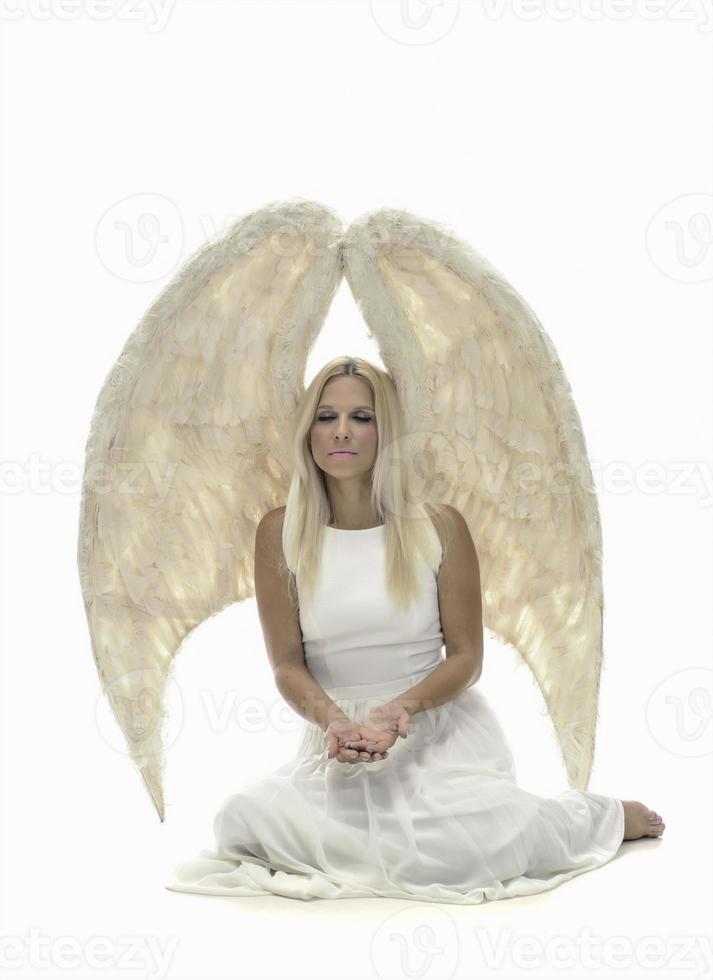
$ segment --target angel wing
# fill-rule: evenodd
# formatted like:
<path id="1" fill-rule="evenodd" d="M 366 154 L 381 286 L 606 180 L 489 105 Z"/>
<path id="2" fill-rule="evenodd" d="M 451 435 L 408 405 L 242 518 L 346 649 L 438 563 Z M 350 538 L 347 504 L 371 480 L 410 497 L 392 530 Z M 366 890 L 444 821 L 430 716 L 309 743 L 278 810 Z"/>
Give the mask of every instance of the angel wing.
<path id="1" fill-rule="evenodd" d="M 302 396 L 306 357 L 341 279 L 341 221 L 331 210 L 311 201 L 276 202 L 235 222 L 225 235 L 198 250 L 159 296 L 129 338 L 99 393 L 87 441 L 79 522 L 78 565 L 93 654 L 103 690 L 162 822 L 164 818 L 164 694 L 180 644 L 199 624 L 232 603 L 254 595 L 254 532 L 263 513 L 286 502 L 290 476 L 289 417 Z"/>
<path id="2" fill-rule="evenodd" d="M 454 504 L 465 517 L 477 547 L 481 569 L 484 625 L 500 640 L 513 645 L 529 666 L 551 716 L 571 787 L 586 789 L 593 761 L 602 654 L 601 526 L 580 419 L 556 351 L 533 311 L 500 273 L 468 245 L 451 236 L 444 227 L 398 210 L 384 209 L 356 221 L 346 232 L 343 253 L 345 276 L 397 387 L 411 431 L 406 454 L 420 480 L 423 502 L 433 499 Z"/>

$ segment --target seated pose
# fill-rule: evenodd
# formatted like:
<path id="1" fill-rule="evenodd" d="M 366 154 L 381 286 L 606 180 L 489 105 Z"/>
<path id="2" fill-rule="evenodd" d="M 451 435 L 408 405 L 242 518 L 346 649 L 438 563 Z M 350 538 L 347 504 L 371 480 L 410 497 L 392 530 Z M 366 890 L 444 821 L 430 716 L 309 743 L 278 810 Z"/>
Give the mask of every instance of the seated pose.
<path id="1" fill-rule="evenodd" d="M 466 522 L 455 507 L 434 508 L 431 517 L 401 521 L 409 532 L 419 529 L 435 548 L 436 559 L 414 555 L 398 566 L 389 555 L 403 500 L 390 512 L 371 479 L 380 449 L 373 385 L 383 406 L 396 406 L 385 375 L 370 364 L 363 375 L 348 361 L 307 393 L 311 420 L 304 441 L 309 482 L 287 505 L 267 512 L 258 526 L 255 547 L 256 596 L 266 644 L 279 692 L 306 721 L 297 756 L 271 774 L 246 785 L 226 799 L 213 821 L 217 848 L 177 868 L 169 890 L 242 896 L 271 893 L 303 899 L 386 896 L 456 903 L 475 903 L 543 891 L 612 859 L 624 839 L 661 835 L 662 817 L 640 803 L 573 789 L 553 798 L 542 798 L 517 786 L 514 760 L 501 727 L 479 685 L 484 655 L 478 556 Z M 292 509 L 303 530 L 317 530 L 321 548 L 316 586 L 312 592 L 298 570 L 295 605 L 283 551 L 286 511 Z M 414 591 L 411 603 L 404 609 L 389 589 L 388 571 Z"/>
<path id="2" fill-rule="evenodd" d="M 443 227 L 400 210 L 383 209 L 344 227 L 337 214 L 315 201 L 275 202 L 243 217 L 194 255 L 158 297 L 128 340 L 101 391 L 88 435 L 77 560 L 95 661 L 104 691 L 160 820 L 165 819 L 163 701 L 174 658 L 194 628 L 232 603 L 255 597 L 276 687 L 304 723 L 295 757 L 262 778 L 236 784 L 214 818 L 215 846 L 177 867 L 169 890 L 242 896 L 271 893 L 303 899 L 383 896 L 469 904 L 543 891 L 610 860 L 625 839 L 662 836 L 663 818 L 644 804 L 590 792 L 602 659 L 603 612 L 601 527 L 581 423 L 557 351 L 529 306 L 499 271 Z M 511 748 L 482 688 L 483 628 L 516 650 L 531 672 L 554 726 L 570 788 L 554 798 L 541 798 L 518 785 Z M 378 347 L 385 369 L 360 358 L 339 357 L 327 362 L 304 388 L 306 359 L 343 275 Z"/>

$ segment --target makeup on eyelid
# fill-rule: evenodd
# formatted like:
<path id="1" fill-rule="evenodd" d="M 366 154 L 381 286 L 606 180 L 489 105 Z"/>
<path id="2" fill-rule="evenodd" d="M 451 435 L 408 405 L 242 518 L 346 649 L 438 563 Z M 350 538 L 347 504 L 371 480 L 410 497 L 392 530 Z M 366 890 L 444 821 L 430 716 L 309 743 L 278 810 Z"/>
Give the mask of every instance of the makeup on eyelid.
<path id="1" fill-rule="evenodd" d="M 358 421 L 363 422 L 368 422 L 372 421 L 372 417 L 354 416 Z M 318 421 L 329 421 L 333 420 L 335 416 L 318 416 Z"/>

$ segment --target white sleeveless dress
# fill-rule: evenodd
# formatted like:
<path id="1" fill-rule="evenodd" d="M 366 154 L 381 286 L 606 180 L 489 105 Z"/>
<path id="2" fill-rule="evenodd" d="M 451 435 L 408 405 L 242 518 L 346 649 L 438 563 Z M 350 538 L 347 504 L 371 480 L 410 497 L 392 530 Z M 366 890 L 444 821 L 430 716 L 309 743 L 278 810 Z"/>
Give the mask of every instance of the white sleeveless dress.
<path id="1" fill-rule="evenodd" d="M 553 798 L 542 798 L 517 786 L 514 761 L 506 737 L 478 682 L 444 705 L 413 714 L 407 738 L 398 738 L 385 760 L 352 764 L 327 759 L 323 730 L 306 720 L 296 757 L 268 775 L 245 784 L 225 800 L 214 819 L 215 848 L 175 868 L 168 890 L 231 896 L 281 895 L 299 899 L 381 897 L 464 904 L 537 893 L 608 862 L 618 850 L 624 834 L 624 807 L 617 798 L 571 789 Z M 420 562 L 422 589 L 420 600 L 404 613 L 392 604 L 386 588 L 384 560 L 385 526 L 360 530 L 324 529 L 323 575 L 312 606 L 299 610 L 307 666 L 319 685 L 359 724 L 374 707 L 408 690 L 441 663 L 444 639 L 439 614 L 436 576 L 424 561 Z"/>

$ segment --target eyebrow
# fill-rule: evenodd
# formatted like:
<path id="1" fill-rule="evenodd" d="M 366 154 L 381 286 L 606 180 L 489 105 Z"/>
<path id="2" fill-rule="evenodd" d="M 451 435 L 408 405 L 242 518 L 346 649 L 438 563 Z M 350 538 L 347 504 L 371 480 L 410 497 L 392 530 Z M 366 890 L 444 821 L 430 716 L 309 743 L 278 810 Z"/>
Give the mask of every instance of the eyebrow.
<path id="1" fill-rule="evenodd" d="M 375 411 L 371 406 L 356 406 L 353 410 L 355 411 L 364 409 L 370 411 Z M 330 409 L 334 410 L 332 405 L 320 405 L 317 410 L 324 409 Z"/>

